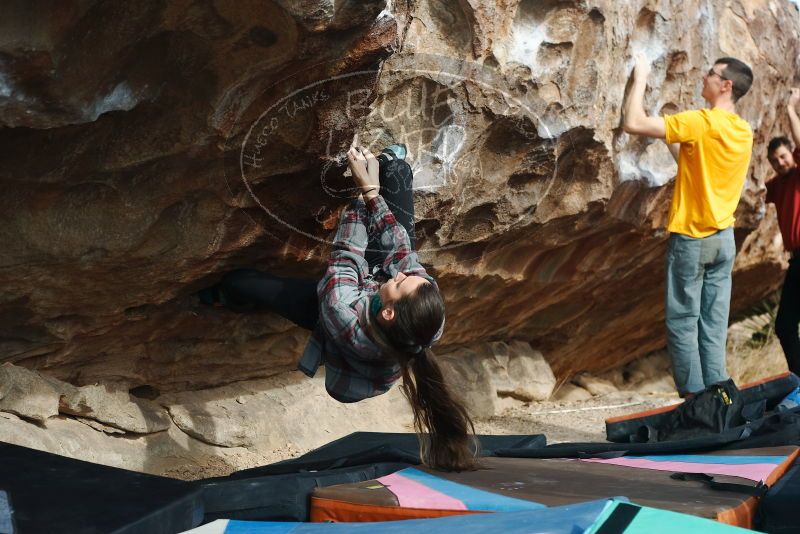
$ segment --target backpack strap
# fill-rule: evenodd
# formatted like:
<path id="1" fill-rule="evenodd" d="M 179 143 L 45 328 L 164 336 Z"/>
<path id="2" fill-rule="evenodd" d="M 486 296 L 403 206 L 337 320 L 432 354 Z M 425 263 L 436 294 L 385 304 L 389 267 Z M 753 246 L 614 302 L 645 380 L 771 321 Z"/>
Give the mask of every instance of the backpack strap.
<path id="1" fill-rule="evenodd" d="M 703 473 L 674 473 L 669 476 L 674 480 L 691 481 L 695 481 L 703 483 L 713 490 L 741 493 L 757 497 L 761 497 L 768 491 L 769 487 L 762 482 L 764 481 L 759 481 L 755 486 L 746 484 L 723 482 L 717 482 L 714 477 Z"/>

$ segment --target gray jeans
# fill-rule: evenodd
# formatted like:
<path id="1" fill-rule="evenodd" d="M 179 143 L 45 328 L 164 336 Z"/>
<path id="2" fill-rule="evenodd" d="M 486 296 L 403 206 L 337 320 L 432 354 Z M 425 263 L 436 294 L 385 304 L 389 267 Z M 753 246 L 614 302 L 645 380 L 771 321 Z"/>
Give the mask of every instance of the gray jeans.
<path id="1" fill-rule="evenodd" d="M 682 395 L 699 391 L 711 384 L 727 379 L 726 362 L 726 346 L 731 290 L 731 274 L 736 252 L 733 229 L 729 227 L 705 238 L 694 238 L 673 232 L 669 237 L 666 267 L 666 322 L 668 347 L 672 362 L 673 374 L 678 391 Z"/>

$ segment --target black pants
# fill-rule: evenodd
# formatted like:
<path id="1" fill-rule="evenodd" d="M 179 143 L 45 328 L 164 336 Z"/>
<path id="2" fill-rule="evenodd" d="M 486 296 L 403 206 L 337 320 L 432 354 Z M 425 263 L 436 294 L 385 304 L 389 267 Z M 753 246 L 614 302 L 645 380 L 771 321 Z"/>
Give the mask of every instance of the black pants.
<path id="1" fill-rule="evenodd" d="M 276 313 L 306 329 L 313 330 L 318 320 L 319 307 L 315 280 L 281 277 L 253 269 L 241 269 L 226 274 L 220 284 L 220 291 L 230 309 L 241 313 L 254 312 L 271 312 Z M 380 192 L 396 219 L 407 230 L 413 250 L 415 248 L 413 192 L 413 174 L 408 163 L 401 160 L 384 161 L 380 157 Z M 365 256 L 370 268 L 383 262 L 387 252 L 380 250 L 380 244 L 376 236 L 371 236 Z"/>
<path id="2" fill-rule="evenodd" d="M 798 326 L 800 322 L 800 255 L 795 253 L 789 263 L 789 267 L 786 273 L 775 323 L 775 329 L 785 354 L 789 370 L 800 376 L 800 339 Z"/>

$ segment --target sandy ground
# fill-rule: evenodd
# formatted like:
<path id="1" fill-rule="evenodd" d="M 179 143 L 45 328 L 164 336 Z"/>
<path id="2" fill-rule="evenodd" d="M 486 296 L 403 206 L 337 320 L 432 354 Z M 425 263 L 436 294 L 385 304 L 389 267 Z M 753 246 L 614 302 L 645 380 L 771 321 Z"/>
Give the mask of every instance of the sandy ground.
<path id="1" fill-rule="evenodd" d="M 676 392 L 648 393 L 646 387 L 633 391 L 619 391 L 581 401 L 564 402 L 560 401 L 539 402 L 516 406 L 498 416 L 476 421 L 476 432 L 488 434 L 546 434 L 548 443 L 593 441 L 606 442 L 604 419 L 682 402 Z M 745 326 L 737 324 L 732 327 L 729 334 L 728 369 L 735 382 L 740 385 L 787 371 L 784 356 L 777 339 L 772 336 L 764 346 L 750 346 L 747 342 L 752 332 Z M 664 366 L 666 361 L 662 354 L 660 363 L 657 357 L 642 367 L 651 378 L 668 377 L 668 371 L 657 370 L 659 365 Z"/>
<path id="2" fill-rule="evenodd" d="M 499 416 L 476 421 L 476 432 L 482 434 L 545 434 L 548 444 L 563 442 L 606 442 L 605 419 L 621 415 L 633 413 L 680 402 L 677 394 L 644 394 L 637 392 L 626 392 L 622 391 L 581 401 L 564 402 L 556 401 L 539 402 L 512 408 Z"/>
<path id="3" fill-rule="evenodd" d="M 681 402 L 676 392 L 649 393 L 638 391 L 620 391 L 582 401 L 548 401 L 516 406 L 498 416 L 476 421 L 476 432 L 486 434 L 545 434 L 548 443 L 593 441 L 605 442 L 605 419 Z M 729 334 L 728 369 L 735 382 L 740 385 L 787 371 L 784 356 L 777 339 L 773 337 L 763 346 L 751 347 L 746 342 L 751 332 L 739 325 L 734 325 Z M 656 368 L 650 365 L 647 370 Z"/>

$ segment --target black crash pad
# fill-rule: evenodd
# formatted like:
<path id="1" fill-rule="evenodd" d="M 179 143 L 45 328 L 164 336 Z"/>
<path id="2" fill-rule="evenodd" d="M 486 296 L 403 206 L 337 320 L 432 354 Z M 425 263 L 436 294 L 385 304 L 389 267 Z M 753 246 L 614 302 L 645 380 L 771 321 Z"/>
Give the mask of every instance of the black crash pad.
<path id="1" fill-rule="evenodd" d="M 198 484 L 105 466 L 10 444 L 0 442 L 0 493 L 5 492 L 9 506 L 9 515 L 17 534 L 67 532 L 71 533 L 164 534 L 183 531 L 199 525 L 203 516 L 202 492 Z M 4 513 L 0 510 L 0 526 Z"/>
<path id="2" fill-rule="evenodd" d="M 221 518 L 244 520 L 279 521 L 307 521 L 309 516 L 309 500 L 312 489 L 367 480 L 387 475 L 408 466 L 420 464 L 419 441 L 414 433 L 356 432 L 322 446 L 300 457 L 233 473 L 228 476 L 211 478 L 201 481 L 204 490 L 206 522 Z M 497 449 L 510 448 L 520 451 L 544 447 L 547 441 L 543 435 L 478 435 L 482 457 L 495 456 Z"/>
<path id="3" fill-rule="evenodd" d="M 239 471 L 223 478 L 227 480 L 251 478 L 269 475 L 293 473 L 312 470 L 324 470 L 363 465 L 382 462 L 398 462 L 416 465 L 421 463 L 419 452 L 421 446 L 415 433 L 355 432 L 313 450 L 299 457 L 264 466 Z M 540 433 L 531 435 L 476 435 L 481 448 L 480 456 L 485 457 L 495 456 L 497 450 L 511 448 L 518 450 L 538 449 L 546 446 L 546 437 Z"/>
<path id="4" fill-rule="evenodd" d="M 775 534 L 800 534 L 800 514 L 797 509 L 800 499 L 800 459 L 795 464 L 767 493 L 761 500 L 755 522 L 755 526 L 758 530 Z"/>

